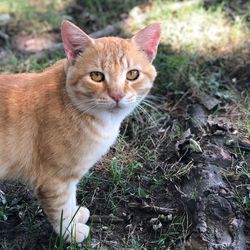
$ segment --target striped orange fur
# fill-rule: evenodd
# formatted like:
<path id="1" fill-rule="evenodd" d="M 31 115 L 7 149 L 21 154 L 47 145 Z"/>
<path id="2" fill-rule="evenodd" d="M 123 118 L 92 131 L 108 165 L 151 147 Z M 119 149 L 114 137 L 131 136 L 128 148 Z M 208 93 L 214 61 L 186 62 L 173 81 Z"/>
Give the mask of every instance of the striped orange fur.
<path id="1" fill-rule="evenodd" d="M 153 24 L 138 32 L 132 39 L 124 39 L 112 37 L 107 37 L 94 40 L 68 21 L 64 21 L 62 25 L 62 36 L 67 59 L 61 60 L 41 73 L 32 73 L 0 75 L 0 179 L 19 179 L 28 184 L 33 189 L 44 209 L 56 232 L 59 233 L 60 227 L 61 212 L 63 211 L 63 232 L 69 241 L 73 239 L 80 243 L 88 236 L 89 228 L 86 224 L 90 213 L 87 208 L 82 207 L 78 209 L 75 196 L 77 182 L 108 150 L 115 141 L 118 135 L 121 122 L 138 104 L 150 90 L 156 75 L 155 69 L 151 62 L 155 56 L 160 36 L 160 24 Z M 126 77 L 129 70 L 135 70 L 139 78 L 129 81 Z M 91 72 L 101 72 L 97 75 L 103 77 L 102 81 L 96 81 L 91 78 Z M 69 223 L 74 215 L 73 222 Z"/>

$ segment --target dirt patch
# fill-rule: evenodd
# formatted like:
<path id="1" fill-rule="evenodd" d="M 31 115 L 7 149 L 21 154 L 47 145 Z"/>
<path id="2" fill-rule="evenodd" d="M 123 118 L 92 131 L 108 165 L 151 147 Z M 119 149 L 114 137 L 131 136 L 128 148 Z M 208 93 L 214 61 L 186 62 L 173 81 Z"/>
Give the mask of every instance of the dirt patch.
<path id="1" fill-rule="evenodd" d="M 83 178 L 78 188 L 77 199 L 79 204 L 87 205 L 93 215 L 90 219 L 91 231 L 90 239 L 82 245 L 87 249 L 181 249 L 185 248 L 196 249 L 249 249 L 250 214 L 247 199 L 249 193 L 246 187 L 249 183 L 249 136 L 245 123 L 239 123 L 249 118 L 245 110 L 250 97 L 246 95 L 250 83 L 249 66 L 249 46 L 237 53 L 214 59 L 203 59 L 189 62 L 183 66 L 181 57 L 168 46 L 161 45 L 159 57 L 156 61 L 159 76 L 153 93 L 157 96 L 142 106 L 146 113 L 140 109 L 124 122 L 120 141 L 89 175 Z M 57 249 L 56 236 L 36 200 L 29 190 L 20 184 L 4 183 L 0 187 L 3 192 L 0 201 L 0 247 L 7 249 Z M 87 32 L 95 32 L 103 28 L 108 20 L 119 22 L 128 16 L 128 11 L 124 8 L 103 18 L 105 12 L 112 12 L 113 6 L 99 6 L 100 19 L 95 13 L 87 12 L 78 0 L 69 8 L 69 12 Z M 8 47 L 8 42 L 1 40 L 4 45 L 11 49 L 18 49 L 24 57 L 47 48 L 58 41 L 59 29 L 45 34 L 20 34 L 16 36 L 15 41 Z M 142 7 L 134 9 L 134 19 L 139 12 L 143 21 L 147 18 Z M 11 41 L 17 28 L 13 23 L 10 32 L 6 29 Z M 1 63 L 6 59 L 7 51 L 0 48 Z M 220 1 L 205 1 L 210 6 L 215 5 Z M 178 82 L 179 86 L 168 87 L 172 83 Z M 194 76 L 199 71 L 200 82 Z M 19 65 L 16 61 L 13 69 Z M 145 8 L 152 8 L 149 3 Z M 42 64 L 41 57 L 37 64 Z M 202 76 L 209 74 L 208 79 Z M 191 73 L 191 77 L 184 75 Z M 233 95 L 228 95 L 228 90 Z"/>
<path id="2" fill-rule="evenodd" d="M 12 43 L 14 47 L 18 50 L 23 53 L 36 53 L 51 48 L 56 42 L 60 40 L 60 35 L 57 33 L 50 33 L 34 36 L 36 35 L 31 35 L 19 33 L 12 39 Z"/>

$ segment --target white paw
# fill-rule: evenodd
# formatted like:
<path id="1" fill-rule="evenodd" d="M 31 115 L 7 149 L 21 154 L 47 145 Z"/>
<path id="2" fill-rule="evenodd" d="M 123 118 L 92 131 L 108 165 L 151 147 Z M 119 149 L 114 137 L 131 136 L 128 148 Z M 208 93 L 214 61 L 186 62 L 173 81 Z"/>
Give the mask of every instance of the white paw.
<path id="1" fill-rule="evenodd" d="M 79 223 L 74 224 L 74 227 L 71 234 L 71 237 L 69 237 L 68 236 L 67 241 L 71 242 L 75 242 L 79 243 L 83 241 L 88 237 L 90 229 L 86 224 L 81 223 L 77 222 Z"/>
<path id="2" fill-rule="evenodd" d="M 72 223 L 70 227 L 65 230 L 63 236 L 66 241 L 70 243 L 70 242 L 74 243 L 75 242 L 79 243 L 83 241 L 88 237 L 90 229 L 86 224 L 81 223 L 77 222 L 78 223 Z"/>
<path id="3" fill-rule="evenodd" d="M 77 207 L 79 208 L 78 209 L 74 210 L 78 212 L 70 216 L 65 216 L 67 217 L 63 220 L 62 227 L 63 236 L 67 242 L 76 242 L 78 243 L 81 242 L 87 238 L 90 230 L 86 223 L 89 219 L 90 213 L 88 209 L 84 207 Z M 60 235 L 60 231 L 61 223 L 58 223 L 55 227 L 54 225 L 55 231 Z"/>
<path id="4" fill-rule="evenodd" d="M 77 221 L 81 223 L 86 224 L 86 223 L 88 220 L 90 216 L 90 214 L 89 210 L 85 207 L 80 207 L 77 214 L 78 214 L 78 216 Z"/>

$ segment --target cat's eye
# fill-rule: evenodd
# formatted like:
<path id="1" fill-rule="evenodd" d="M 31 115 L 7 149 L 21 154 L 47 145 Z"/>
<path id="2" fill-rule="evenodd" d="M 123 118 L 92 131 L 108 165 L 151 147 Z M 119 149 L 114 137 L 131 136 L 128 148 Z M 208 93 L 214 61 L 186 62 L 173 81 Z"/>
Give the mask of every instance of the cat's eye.
<path id="1" fill-rule="evenodd" d="M 90 76 L 92 80 L 96 82 L 100 82 L 104 81 L 105 77 L 104 74 L 98 71 L 94 71 L 90 73 Z"/>
<path id="2" fill-rule="evenodd" d="M 137 70 L 131 70 L 129 71 L 128 71 L 126 76 L 127 80 L 132 81 L 136 80 L 139 76 L 139 71 Z"/>

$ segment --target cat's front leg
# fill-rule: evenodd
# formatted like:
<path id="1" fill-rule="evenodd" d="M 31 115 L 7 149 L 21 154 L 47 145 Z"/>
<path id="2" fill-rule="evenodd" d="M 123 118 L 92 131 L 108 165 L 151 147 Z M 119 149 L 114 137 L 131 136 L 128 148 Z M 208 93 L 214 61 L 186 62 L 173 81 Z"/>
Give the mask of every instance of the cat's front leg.
<path id="1" fill-rule="evenodd" d="M 78 207 L 76 204 L 76 181 L 67 182 L 57 181 L 53 180 L 44 184 L 37 189 L 37 195 L 45 211 L 55 230 L 59 235 L 61 231 L 64 237 L 68 241 L 77 242 L 81 242 L 88 237 L 89 232 L 89 228 L 86 224 L 90 214 L 88 209 L 84 207 Z"/>

